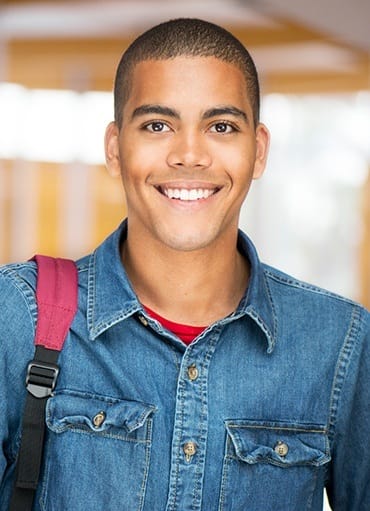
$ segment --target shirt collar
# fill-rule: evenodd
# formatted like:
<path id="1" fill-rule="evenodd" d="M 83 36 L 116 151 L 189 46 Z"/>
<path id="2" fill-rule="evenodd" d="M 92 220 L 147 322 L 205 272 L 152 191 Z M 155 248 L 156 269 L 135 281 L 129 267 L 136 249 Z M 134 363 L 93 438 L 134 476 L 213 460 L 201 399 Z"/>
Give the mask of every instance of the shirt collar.
<path id="1" fill-rule="evenodd" d="M 250 275 L 249 284 L 245 294 L 239 305 L 236 313 L 244 313 L 252 318 L 265 335 L 268 345 L 268 353 L 272 352 L 276 343 L 277 327 L 277 320 L 271 293 L 266 275 L 264 266 L 259 259 L 255 246 L 246 234 L 239 230 L 238 241 L 238 250 L 250 261 Z"/>
<path id="2" fill-rule="evenodd" d="M 131 285 L 121 261 L 120 250 L 120 241 L 127 236 L 127 220 L 125 220 L 118 229 L 114 232 L 91 254 L 89 263 L 88 276 L 87 319 L 90 339 L 94 340 L 107 329 L 143 309 Z M 251 268 L 249 286 L 233 317 L 247 315 L 252 318 L 265 335 L 268 345 L 268 353 L 272 352 L 276 338 L 276 319 L 271 295 L 263 266 L 259 260 L 256 250 L 252 242 L 243 232 L 239 230 L 238 243 L 238 248 L 243 255 L 249 259 Z"/>

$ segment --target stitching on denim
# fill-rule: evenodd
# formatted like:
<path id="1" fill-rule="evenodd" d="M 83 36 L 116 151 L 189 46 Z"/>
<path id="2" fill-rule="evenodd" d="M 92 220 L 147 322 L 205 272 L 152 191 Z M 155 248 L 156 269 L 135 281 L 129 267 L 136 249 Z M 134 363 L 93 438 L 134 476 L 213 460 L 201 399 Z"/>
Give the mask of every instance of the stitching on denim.
<path id="1" fill-rule="evenodd" d="M 300 280 L 282 276 L 282 275 L 275 273 L 269 269 L 265 267 L 264 270 L 267 275 L 272 279 L 280 283 L 300 289 L 301 289 L 332 298 L 350 304 L 355 305 L 355 303 L 351 300 L 319 287 L 305 282 Z"/>
<path id="2" fill-rule="evenodd" d="M 269 328 L 261 317 L 258 312 L 251 308 L 248 308 L 246 312 L 257 324 L 262 330 L 267 337 L 268 339 L 269 348 L 267 349 L 268 353 L 271 353 L 275 345 L 275 340 L 274 342 L 273 334 L 270 333 L 270 329 Z M 270 345 L 270 338 L 271 340 L 271 348 Z"/>
<path id="3" fill-rule="evenodd" d="M 150 457 L 151 453 L 152 441 L 152 420 L 150 417 L 147 422 L 147 429 L 145 454 L 144 467 L 144 471 L 140 493 L 140 498 L 139 502 L 138 511 L 141 511 L 143 508 L 145 497 L 147 481 L 149 470 Z"/>
<path id="4" fill-rule="evenodd" d="M 345 380 L 349 364 L 353 351 L 353 349 L 358 338 L 360 319 L 360 307 L 353 307 L 352 315 L 348 330 L 338 357 L 334 376 L 329 408 L 329 437 L 332 441 L 335 435 L 335 430 L 338 407 L 338 404 L 341 397 L 341 393 Z"/>
<path id="5" fill-rule="evenodd" d="M 223 511 L 224 509 L 226 497 L 226 485 L 228 478 L 229 471 L 230 465 L 228 456 L 225 454 L 224 460 L 223 463 L 223 468 L 222 475 L 220 492 L 219 507 L 219 511 Z M 231 441 L 227 437 L 225 447 L 225 452 L 226 454 L 228 450 L 227 442 Z"/>
<path id="6" fill-rule="evenodd" d="M 210 362 L 221 333 L 223 327 L 217 326 L 210 337 L 204 357 L 201 366 L 200 397 L 201 395 L 201 414 L 199 427 L 200 431 L 200 435 L 199 439 L 206 447 L 208 432 L 208 387 L 206 373 L 207 375 Z M 195 472 L 195 484 L 193 490 L 192 510 L 196 511 L 199 507 L 199 502 L 201 502 L 203 473 L 202 464 L 205 463 L 205 453 L 197 458 L 198 459 Z"/>
<path id="7" fill-rule="evenodd" d="M 69 396 L 85 399 L 90 399 L 101 401 L 105 403 L 114 404 L 125 402 L 132 402 L 131 400 L 122 399 L 110 396 L 105 396 L 105 395 L 88 392 L 84 392 L 80 390 L 76 390 L 72 388 L 59 388 L 55 395 L 56 396 L 60 395 Z M 151 408 L 155 409 L 154 405 L 149 405 L 146 403 L 140 403 Z M 139 401 L 132 401 L 137 402 Z"/>
<path id="8" fill-rule="evenodd" d="M 128 308 L 121 312 L 117 315 L 113 316 L 109 321 L 103 321 L 97 324 L 92 328 L 90 330 L 92 337 L 90 337 L 94 340 L 102 334 L 106 330 L 110 328 L 120 322 L 126 319 L 134 313 L 140 310 L 138 304 L 134 303 Z"/>
<path id="9" fill-rule="evenodd" d="M 250 461 L 244 460 L 237 456 L 238 455 L 228 454 L 226 457 L 231 460 L 241 462 L 251 466 L 259 464 L 266 465 L 270 465 L 277 466 L 281 468 L 288 469 L 294 467 L 320 467 L 323 465 L 314 461 L 307 461 L 285 462 L 281 462 L 272 458 L 266 457 L 257 459 L 254 461 Z M 326 464 L 328 460 L 324 460 Z"/>
<path id="10" fill-rule="evenodd" d="M 262 429 L 276 431 L 288 431 L 295 432 L 310 433 L 327 434 L 327 430 L 325 427 L 321 429 L 310 429 L 291 427 L 281 426 L 283 427 L 277 426 L 253 425 L 244 425 L 232 424 L 228 424 L 228 427 L 237 429 L 241 428 L 246 429 Z"/>
<path id="11" fill-rule="evenodd" d="M 168 510 L 175 510 L 176 503 L 177 497 L 177 482 L 179 478 L 180 450 L 180 441 L 179 434 L 181 430 L 182 432 L 184 421 L 184 417 L 183 410 L 184 408 L 182 404 L 184 401 L 184 383 L 182 379 L 179 384 L 178 391 L 179 397 L 178 402 L 181 412 L 179 417 L 180 421 L 180 427 L 178 432 L 176 425 L 177 411 L 177 404 L 175 411 L 175 417 L 173 433 L 173 441 L 171 447 L 171 458 L 172 456 L 172 452 L 176 449 L 175 461 L 175 469 L 174 476 L 173 478 L 170 472 L 170 478 L 169 493 L 171 496 L 171 501 L 168 502 Z M 171 468 L 172 466 L 172 459 L 171 461 Z"/>
<path id="12" fill-rule="evenodd" d="M 313 498 L 317 484 L 319 472 L 319 470 L 315 470 L 312 477 L 312 485 L 310 495 L 307 502 L 307 506 L 306 510 L 309 511 L 312 509 L 313 499 Z"/>
<path id="13" fill-rule="evenodd" d="M 147 444 L 148 442 L 146 439 L 142 440 L 128 437 L 123 434 L 121 436 L 120 434 L 108 433 L 104 431 L 94 431 L 86 425 L 81 425 L 77 426 L 73 425 L 67 425 L 62 428 L 54 428 L 50 429 L 57 434 L 62 434 L 65 432 L 69 431 L 74 433 L 97 438 L 108 438 L 112 440 L 122 441 L 137 444 Z"/>
<path id="14" fill-rule="evenodd" d="M 171 502 L 169 502 L 169 509 L 175 509 L 177 497 L 177 482 L 179 478 L 180 449 L 180 444 L 179 431 L 176 431 L 176 437 L 175 434 L 176 427 L 177 409 L 176 405 L 175 413 L 175 417 L 173 435 L 173 440 L 171 448 L 171 456 L 174 448 L 176 449 L 175 462 L 175 471 L 173 479 L 170 472 L 170 485 L 169 489 L 170 495 L 172 494 Z M 184 388 L 183 381 L 180 381 L 178 390 L 179 394 L 179 401 L 178 401 L 181 411 L 179 418 L 180 420 L 180 431 L 182 430 L 184 421 L 183 406 L 182 407 L 183 399 Z"/>
<path id="15" fill-rule="evenodd" d="M 139 427 L 141 427 L 145 421 L 149 416 L 150 415 L 155 411 L 155 407 L 151 407 L 151 409 L 149 410 L 144 410 L 137 420 L 134 423 L 135 428 L 129 429 L 130 432 L 133 431 Z"/>
<path id="16" fill-rule="evenodd" d="M 273 329 L 271 341 L 271 345 L 269 348 L 268 352 L 271 353 L 276 343 L 276 339 L 278 328 L 278 322 L 276 310 L 272 296 L 271 288 L 270 287 L 268 283 L 268 280 L 264 274 L 264 281 L 267 292 L 267 293 L 269 297 L 271 308 L 273 312 Z"/>
<path id="17" fill-rule="evenodd" d="M 95 322 L 95 311 L 94 307 L 95 299 L 95 290 L 96 286 L 95 283 L 96 273 L 95 269 L 96 265 L 96 251 L 91 254 L 89 262 L 88 276 L 87 295 L 87 323 L 89 331 L 92 332 Z"/>
<path id="18" fill-rule="evenodd" d="M 181 366 L 181 362 L 180 362 L 182 357 L 180 356 L 179 355 L 178 351 L 175 347 L 170 341 L 169 343 L 167 338 L 165 338 L 165 341 L 168 348 L 169 346 L 171 357 L 175 366 L 177 370 L 178 371 L 179 371 Z"/>

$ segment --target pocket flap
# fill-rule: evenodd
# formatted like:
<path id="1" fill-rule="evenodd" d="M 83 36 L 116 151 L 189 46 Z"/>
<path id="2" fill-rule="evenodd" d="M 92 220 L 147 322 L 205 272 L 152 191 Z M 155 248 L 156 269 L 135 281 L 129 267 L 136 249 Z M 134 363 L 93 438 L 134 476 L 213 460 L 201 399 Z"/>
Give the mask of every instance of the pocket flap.
<path id="1" fill-rule="evenodd" d="M 260 422 L 240 420 L 230 420 L 225 423 L 229 437 L 232 442 L 236 456 L 241 460 L 249 464 L 260 463 L 268 463 L 284 467 L 299 465 L 308 465 L 319 466 L 324 464 L 330 460 L 329 446 L 325 428 L 321 426 L 289 424 L 278 422 Z"/>
<path id="2" fill-rule="evenodd" d="M 147 419 L 154 411 L 155 407 L 138 401 L 122 400 L 107 397 L 84 393 L 66 391 L 62 391 L 48 400 L 46 414 L 46 422 L 49 428 L 55 432 L 60 433 L 72 427 L 77 427 L 82 426 L 97 432 L 102 432 L 114 428 L 125 428 L 129 433 L 141 427 Z"/>

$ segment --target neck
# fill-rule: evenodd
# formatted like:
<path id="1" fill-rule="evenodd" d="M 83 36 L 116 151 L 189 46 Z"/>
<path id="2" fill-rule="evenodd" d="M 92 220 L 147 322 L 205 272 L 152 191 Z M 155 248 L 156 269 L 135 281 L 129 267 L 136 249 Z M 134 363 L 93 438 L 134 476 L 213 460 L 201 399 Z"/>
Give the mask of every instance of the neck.
<path id="1" fill-rule="evenodd" d="M 237 250 L 237 233 L 200 250 L 186 252 L 172 249 L 154 240 L 148 243 L 146 238 L 144 242 L 138 237 L 130 236 L 130 228 L 127 239 L 122 248 L 122 260 L 132 285 L 141 303 L 168 319 L 175 322 L 197 326 L 206 326 L 230 314 L 235 310 L 244 294 L 248 283 L 249 273 L 249 264 Z"/>

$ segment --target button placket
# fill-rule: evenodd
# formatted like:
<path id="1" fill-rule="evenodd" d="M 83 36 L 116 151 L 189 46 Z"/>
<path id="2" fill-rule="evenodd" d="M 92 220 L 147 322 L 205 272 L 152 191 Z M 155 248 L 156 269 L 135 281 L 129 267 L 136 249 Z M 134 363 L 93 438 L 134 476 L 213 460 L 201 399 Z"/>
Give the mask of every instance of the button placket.
<path id="1" fill-rule="evenodd" d="M 186 502 L 191 500 L 193 511 L 200 511 L 202 503 L 203 474 L 205 465 L 205 459 L 208 425 L 208 397 L 207 376 L 212 356 L 220 334 L 221 330 L 215 329 L 207 338 L 207 342 L 200 342 L 192 344 L 187 348 L 182 359 L 177 385 L 175 422 L 174 427 L 171 459 L 170 490 L 168 497 L 167 511 L 177 508 L 178 503 Z"/>

